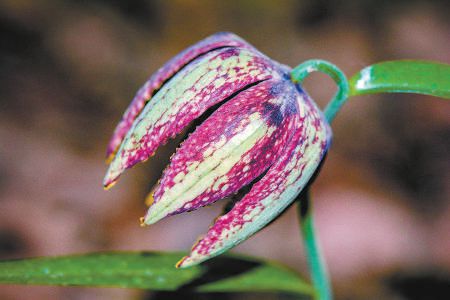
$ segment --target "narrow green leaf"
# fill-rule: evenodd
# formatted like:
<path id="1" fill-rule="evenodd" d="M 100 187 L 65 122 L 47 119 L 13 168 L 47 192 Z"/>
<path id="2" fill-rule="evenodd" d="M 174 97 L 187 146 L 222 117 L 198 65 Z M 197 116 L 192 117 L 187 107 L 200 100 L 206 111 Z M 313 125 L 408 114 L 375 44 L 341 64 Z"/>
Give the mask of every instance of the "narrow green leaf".
<path id="1" fill-rule="evenodd" d="M 399 61 L 391 61 L 379 63 L 365 68 L 355 75 L 349 80 L 350 90 L 350 95 L 358 95 L 389 92 L 412 93 L 423 94 L 450 99 L 450 65 L 440 63 L 424 61 L 404 60 Z"/>
<path id="2" fill-rule="evenodd" d="M 239 274 L 200 286 L 197 290 L 204 292 L 221 292 L 236 291 L 244 292 L 248 291 L 255 292 L 265 292 L 276 291 L 307 295 L 311 296 L 315 293 L 313 287 L 298 277 L 296 273 L 278 264 L 265 262 L 265 265 L 256 266 L 245 273 Z M 246 264 L 254 264 L 255 261 L 246 260 Z M 236 263 L 240 263 L 244 260 L 241 259 Z M 225 268 L 226 266 L 221 267 Z"/>
<path id="3" fill-rule="evenodd" d="M 0 262 L 0 283 L 59 285 L 107 286 L 142 288 L 148 288 L 160 290 L 172 290 L 201 275 L 201 269 L 193 268 L 176 272 L 173 266 L 179 256 L 175 254 L 162 254 L 147 252 L 137 253 L 97 253 L 82 255 L 35 258 Z"/>
<path id="4" fill-rule="evenodd" d="M 313 289 L 310 285 L 301 279 L 298 274 L 274 263 L 235 255 L 224 255 L 207 262 L 201 265 L 185 269 L 176 269 L 174 266 L 176 262 L 185 253 L 129 252 L 105 252 L 91 254 L 68 256 L 35 258 L 0 262 L 0 284 L 14 284 L 94 286 L 136 288 L 170 291 L 183 289 L 207 292 L 257 292 L 264 291 L 293 293 L 301 295 L 313 295 Z"/>

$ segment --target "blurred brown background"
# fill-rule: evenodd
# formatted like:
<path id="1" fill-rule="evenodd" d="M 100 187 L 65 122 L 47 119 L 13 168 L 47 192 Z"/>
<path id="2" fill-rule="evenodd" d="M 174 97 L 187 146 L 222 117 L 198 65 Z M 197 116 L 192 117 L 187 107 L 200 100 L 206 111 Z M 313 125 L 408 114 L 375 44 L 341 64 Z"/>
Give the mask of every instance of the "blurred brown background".
<path id="1" fill-rule="evenodd" d="M 1 0 L 0 9 L 0 258 L 4 259 L 106 250 L 188 250 L 198 235 L 205 232 L 212 219 L 221 211 L 221 204 L 167 219 L 149 228 L 139 228 L 137 219 L 145 213 L 144 197 L 156 181 L 174 148 L 173 144 L 165 147 L 150 161 L 128 172 L 110 192 L 102 191 L 101 182 L 105 170 L 104 157 L 106 145 L 115 125 L 136 91 L 151 73 L 182 49 L 217 31 L 233 31 L 276 60 L 294 66 L 310 58 L 322 58 L 337 64 L 349 75 L 376 61 L 406 58 L 435 60 L 450 63 L 450 41 L 449 6 L 447 1 L 402 1 L 371 0 L 359 1 L 295 0 L 277 1 L 109 1 Z M 354 98 L 338 116 L 334 124 L 334 142 L 326 163 L 313 188 L 318 229 L 338 299 L 449 299 L 450 289 L 450 104 L 435 98 L 416 95 L 381 95 Z M 281 261 L 307 275 L 307 268 L 300 240 L 295 212 L 292 208 L 273 224 L 234 250 Z M 0 299 L 177 299 L 177 295 L 134 290 L 11 286 L 0 286 Z M 305 84 L 306 88 L 322 107 L 334 93 L 334 85 L 325 75 L 313 74 Z M 294 299 L 287 295 L 248 295 L 190 295 L 194 299 Z"/>

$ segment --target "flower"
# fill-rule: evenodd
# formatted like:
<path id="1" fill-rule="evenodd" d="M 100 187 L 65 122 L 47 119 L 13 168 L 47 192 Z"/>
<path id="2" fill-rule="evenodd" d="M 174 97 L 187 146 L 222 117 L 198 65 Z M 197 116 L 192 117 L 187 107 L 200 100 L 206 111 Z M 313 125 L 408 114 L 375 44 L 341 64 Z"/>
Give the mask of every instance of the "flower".
<path id="1" fill-rule="evenodd" d="M 252 184 L 250 191 L 225 214 L 219 217 L 206 235 L 195 244 L 190 253 L 176 265 L 183 267 L 194 265 L 220 254 L 245 240 L 268 224 L 290 205 L 310 180 L 325 155 L 331 139 L 331 130 L 321 111 L 300 86 L 290 80 L 291 69 L 268 58 L 242 39 L 231 33 L 219 33 L 205 39 L 183 51 L 167 63 L 151 77 L 138 92 L 117 126 L 108 148 L 107 153 L 111 162 L 104 180 L 105 189 L 112 186 L 124 170 L 150 157 L 160 145 L 179 133 L 194 120 L 216 105 L 221 104 L 181 145 L 172 158 L 160 181 L 147 198 L 150 208 L 142 220 L 142 224 L 152 224 L 165 217 L 194 210 L 236 193 L 245 186 Z"/>

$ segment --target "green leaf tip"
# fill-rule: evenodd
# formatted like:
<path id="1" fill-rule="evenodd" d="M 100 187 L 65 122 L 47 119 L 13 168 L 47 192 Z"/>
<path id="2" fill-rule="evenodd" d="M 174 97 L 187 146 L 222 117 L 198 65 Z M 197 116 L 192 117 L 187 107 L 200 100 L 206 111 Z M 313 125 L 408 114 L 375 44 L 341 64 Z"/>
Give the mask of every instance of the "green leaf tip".
<path id="1" fill-rule="evenodd" d="M 388 61 L 379 63 L 366 67 L 352 77 L 349 81 L 351 96 L 378 93 L 415 93 L 428 95 L 450 99 L 450 65 L 446 64 L 428 61 L 408 60 L 400 60 L 398 61 Z"/>

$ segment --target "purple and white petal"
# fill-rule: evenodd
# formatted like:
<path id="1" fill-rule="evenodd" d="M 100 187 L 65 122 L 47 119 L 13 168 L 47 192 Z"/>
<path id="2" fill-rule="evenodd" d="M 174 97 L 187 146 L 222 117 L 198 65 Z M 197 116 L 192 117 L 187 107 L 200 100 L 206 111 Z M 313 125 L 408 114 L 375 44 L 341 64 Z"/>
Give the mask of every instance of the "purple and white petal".
<path id="1" fill-rule="evenodd" d="M 239 48 L 225 48 L 212 51 L 190 63 L 167 82 L 144 108 L 126 135 L 115 157 L 111 163 L 104 180 L 104 186 L 108 187 L 112 185 L 124 170 L 150 157 L 160 145 L 176 135 L 192 121 L 198 117 L 210 107 L 223 101 L 237 92 L 258 82 L 281 76 L 278 72 L 279 66 L 274 64 L 269 60 L 253 51 Z"/>
<path id="2" fill-rule="evenodd" d="M 107 154 L 108 160 L 112 160 L 114 155 L 126 134 L 131 127 L 133 122 L 156 91 L 160 89 L 163 84 L 189 63 L 203 55 L 213 50 L 226 47 L 236 47 L 248 49 L 253 49 L 257 51 L 255 48 L 239 37 L 231 33 L 225 32 L 221 32 L 208 37 L 183 51 L 174 57 L 149 78 L 147 82 L 139 89 L 134 98 L 122 117 L 116 128 L 107 148 Z"/>
<path id="3" fill-rule="evenodd" d="M 326 153 L 331 137 L 331 131 L 322 114 L 312 101 L 304 93 L 298 93 L 297 112 L 294 133 L 290 140 L 286 145 L 279 159 L 259 182 L 255 183 L 250 192 L 246 195 L 225 215 L 220 217 L 209 230 L 205 237 L 195 244 L 190 255 L 182 259 L 176 266 L 185 267 L 195 265 L 212 257 L 218 255 L 242 242 L 268 224 L 291 204 L 309 181 Z"/>
<path id="4" fill-rule="evenodd" d="M 145 219 L 145 224 L 152 224 L 167 216 L 197 209 L 235 193 L 244 186 L 248 184 L 268 169 L 276 160 L 289 137 L 292 132 L 294 112 L 290 106 L 295 105 L 295 98 L 288 99 L 292 92 L 291 85 L 284 80 L 269 80 L 260 83 L 242 92 L 224 104 L 190 135 L 172 158 L 169 166 L 165 171 L 161 181 L 153 195 L 153 204 L 150 208 Z"/>

